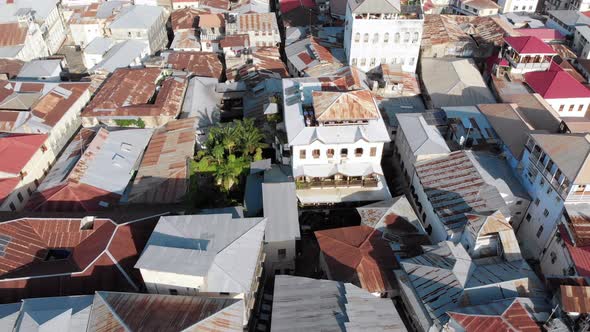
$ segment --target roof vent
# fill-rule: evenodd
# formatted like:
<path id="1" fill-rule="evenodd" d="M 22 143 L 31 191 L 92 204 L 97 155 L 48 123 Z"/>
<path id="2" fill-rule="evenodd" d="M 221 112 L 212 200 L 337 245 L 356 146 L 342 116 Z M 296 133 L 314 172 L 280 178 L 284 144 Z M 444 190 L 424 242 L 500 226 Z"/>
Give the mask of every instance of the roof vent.
<path id="1" fill-rule="evenodd" d="M 93 216 L 87 216 L 83 218 L 82 219 L 80 223 L 80 230 L 92 230 L 94 225 L 95 217 Z"/>

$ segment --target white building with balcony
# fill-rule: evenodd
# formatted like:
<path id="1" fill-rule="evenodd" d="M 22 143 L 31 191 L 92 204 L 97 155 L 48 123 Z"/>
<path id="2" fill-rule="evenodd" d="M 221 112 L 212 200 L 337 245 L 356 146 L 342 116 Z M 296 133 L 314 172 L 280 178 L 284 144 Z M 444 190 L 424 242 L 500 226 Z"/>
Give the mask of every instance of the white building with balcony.
<path id="1" fill-rule="evenodd" d="M 521 181 L 533 200 L 521 224 L 514 227 L 526 257 L 538 259 L 544 254 L 558 223 L 562 217 L 565 203 L 590 201 L 590 135 L 578 134 L 531 133 L 527 142 L 519 165 L 517 169 Z"/>
<path id="2" fill-rule="evenodd" d="M 557 55 L 557 52 L 551 47 L 538 38 L 531 36 L 519 36 L 517 37 L 506 37 L 504 45 L 501 52 L 501 56 L 508 61 L 510 73 L 517 74 L 522 74 L 537 71 L 544 71 L 549 69 L 553 60 L 553 57 Z"/>
<path id="3" fill-rule="evenodd" d="M 345 53 L 349 65 L 356 66 L 365 71 L 369 71 L 377 67 L 381 64 L 401 64 L 404 72 L 415 72 L 418 60 L 423 27 L 423 16 L 421 0 L 391 0 L 359 1 L 349 0 L 346 7 L 344 42 Z"/>
<path id="4" fill-rule="evenodd" d="M 135 266 L 140 272 L 149 293 L 177 295 L 197 295 L 203 292 L 210 296 L 244 299 L 244 327 L 248 323 L 251 311 L 255 303 L 265 257 L 263 243 L 266 224 L 266 218 L 251 218 L 233 219 L 231 214 L 169 216 L 161 217 Z"/>
<path id="5" fill-rule="evenodd" d="M 146 40 L 149 44 L 149 52 L 153 54 L 158 51 L 165 49 L 168 43 L 168 38 L 166 28 L 169 14 L 163 7 L 155 6 L 130 6 L 123 8 L 119 14 L 108 27 L 110 31 L 110 37 L 118 41 L 131 40 Z"/>
<path id="6" fill-rule="evenodd" d="M 384 200 L 391 198 L 380 164 L 384 144 L 390 142 L 390 136 L 372 94 L 369 90 L 351 90 L 337 83 L 338 77 L 296 78 L 283 80 L 284 112 L 286 135 L 283 150 L 291 150 L 291 161 L 299 201 L 305 205 Z"/>

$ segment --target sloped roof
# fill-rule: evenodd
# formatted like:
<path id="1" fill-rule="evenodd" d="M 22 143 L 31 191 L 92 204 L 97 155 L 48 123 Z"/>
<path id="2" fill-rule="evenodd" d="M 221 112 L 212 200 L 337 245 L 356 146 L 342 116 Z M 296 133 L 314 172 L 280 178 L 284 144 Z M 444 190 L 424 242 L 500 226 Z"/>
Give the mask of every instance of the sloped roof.
<path id="1" fill-rule="evenodd" d="M 255 273 L 258 257 L 262 244 L 267 219 L 258 218 L 232 219 L 231 214 L 218 214 L 216 215 L 194 215 L 161 217 L 145 249 L 135 267 L 141 269 L 204 277 L 206 281 L 206 287 L 200 291 L 207 292 L 221 292 L 244 293 L 249 291 Z"/>
<path id="2" fill-rule="evenodd" d="M 412 153 L 417 156 L 423 155 L 442 154 L 450 153 L 451 152 L 440 132 L 434 126 L 427 124 L 422 114 L 418 113 L 404 113 L 396 115 L 400 130 L 402 130 L 410 147 Z"/>
<path id="3" fill-rule="evenodd" d="M 24 45 L 28 31 L 28 27 L 21 27 L 19 23 L 15 22 L 16 23 L 6 23 L 0 24 L 0 31 L 3 31 L 2 35 L 0 38 L 0 47 L 7 47 L 11 46 Z"/>
<path id="4" fill-rule="evenodd" d="M 378 331 L 407 331 L 398 313 L 390 299 L 379 298 L 352 284 L 334 281 L 313 279 L 286 275 L 277 275 L 275 279 L 271 327 L 272 331 L 302 331 L 306 330 L 327 331 L 359 331 L 363 330 Z"/>
<path id="5" fill-rule="evenodd" d="M 0 74 L 7 74 L 9 80 L 10 79 L 16 76 L 20 71 L 24 64 L 24 62 L 20 60 L 14 59 L 0 59 Z M 0 100 L 2 99 L 0 96 Z"/>
<path id="6" fill-rule="evenodd" d="M 535 141 L 559 168 L 564 175 L 569 179 L 572 184 L 585 184 L 590 183 L 590 166 L 587 162 L 590 151 L 590 137 L 585 134 L 564 134 L 542 133 L 532 133 L 530 135 Z"/>
<path id="7" fill-rule="evenodd" d="M 190 330 L 191 331 L 243 331 L 243 316 L 244 304 L 242 299 L 210 298 L 202 296 L 177 296 L 154 294 L 122 293 L 98 291 L 94 297 L 88 325 L 88 331 L 124 330 L 137 331 L 141 330 L 169 332 Z"/>
<path id="8" fill-rule="evenodd" d="M 189 7 L 172 11 L 171 16 L 171 25 L 174 32 L 185 29 L 195 29 L 198 25 L 198 16 L 205 13 L 209 13 L 209 10 L 203 9 L 198 9 Z"/>
<path id="9" fill-rule="evenodd" d="M 517 298 L 501 315 L 489 315 L 487 312 L 480 315 L 451 312 L 448 315 L 467 332 L 494 332 L 499 331 L 522 332 L 540 332 L 541 328 L 532 318 Z"/>
<path id="10" fill-rule="evenodd" d="M 561 303 L 565 312 L 572 313 L 590 313 L 590 287 L 586 286 L 582 286 L 560 285 Z"/>
<path id="11" fill-rule="evenodd" d="M 401 7 L 400 0 L 348 0 L 348 3 L 353 13 L 398 13 L 401 11 Z"/>
<path id="12" fill-rule="evenodd" d="M 62 69 L 61 62 L 63 60 L 57 59 L 48 59 L 41 60 L 37 59 L 25 63 L 25 64 L 17 76 L 20 78 L 34 78 L 53 77 L 57 71 L 58 76 Z"/>
<path id="13" fill-rule="evenodd" d="M 498 18 L 486 16 L 441 15 L 430 14 L 425 16 L 424 21 L 424 30 L 421 45 L 424 47 L 449 43 L 460 43 L 471 44 L 475 41 L 479 45 L 491 45 L 500 46 L 503 44 L 505 35 L 513 33 L 510 25 L 506 24 Z M 469 28 L 472 35 L 468 34 L 467 28 Z"/>
<path id="14" fill-rule="evenodd" d="M 166 13 L 164 8 L 159 6 L 137 5 L 132 5 L 134 6 L 123 7 L 120 13 L 108 27 L 111 29 L 150 29 L 155 23 L 158 18 Z"/>
<path id="15" fill-rule="evenodd" d="M 262 187 L 263 209 L 265 218 L 267 218 L 267 224 L 265 234 L 265 242 L 293 241 L 300 238 L 298 203 L 295 184 L 292 180 L 288 182 L 277 182 L 273 183 L 267 182 L 262 183 Z"/>
<path id="16" fill-rule="evenodd" d="M 169 122 L 154 133 L 147 147 L 130 191 L 128 201 L 132 203 L 171 203 L 178 202 L 184 197 L 188 190 L 189 172 L 188 160 L 194 156 L 195 134 L 195 118 L 189 118 Z"/>
<path id="17" fill-rule="evenodd" d="M 515 30 L 522 36 L 528 36 L 535 37 L 543 41 L 548 40 L 546 41 L 551 41 L 558 40 L 563 41 L 565 40 L 565 36 L 555 29 L 545 28 L 523 28 Z"/>
<path id="18" fill-rule="evenodd" d="M 421 75 L 426 91 L 432 102 L 432 106 L 436 108 L 452 106 L 473 106 L 479 104 L 495 103 L 496 101 L 490 90 L 488 88 L 472 59 L 450 58 L 425 58 L 421 59 L 422 66 Z"/>
<path id="19" fill-rule="evenodd" d="M 56 296 L 91 293 L 97 290 L 110 290 L 137 291 L 142 282 L 141 275 L 133 267 L 156 223 L 156 218 L 146 218 L 117 225 L 110 219 L 95 218 L 92 227 L 81 227 L 82 219 L 78 217 L 73 219 L 25 218 L 3 222 L 0 226 L 0 234 L 8 243 L 5 248 L 7 254 L 0 258 L 4 269 L 10 269 L 0 275 L 0 303 L 19 301 L 23 298 L 41 296 Z M 65 249 L 71 250 L 67 259 L 46 260 L 46 256 L 50 249 Z"/>
<path id="20" fill-rule="evenodd" d="M 461 232 L 467 220 L 465 213 L 495 211 L 507 206 L 497 189 L 491 184 L 486 183 L 482 176 L 464 151 L 455 151 L 445 156 L 416 163 L 416 173 L 425 191 L 427 198 L 434 207 L 434 211 L 445 226 L 456 232 Z"/>
<path id="21" fill-rule="evenodd" d="M 379 119 L 379 111 L 376 106 L 371 92 L 366 90 L 359 90 L 355 91 L 342 92 L 322 91 L 312 91 L 313 104 L 316 120 L 321 122 L 340 121 L 350 121 L 375 119 Z"/>
<path id="22" fill-rule="evenodd" d="M 553 63 L 548 71 L 538 72 L 532 72 L 524 74 L 525 81 L 536 93 L 540 94 L 543 98 L 548 99 L 577 98 L 590 98 L 590 90 L 579 82 L 555 63 Z"/>
<path id="23" fill-rule="evenodd" d="M 106 53 L 100 62 L 90 69 L 88 70 L 91 72 L 105 71 L 110 73 L 119 68 L 125 68 L 134 63 L 137 59 L 141 59 L 148 54 L 149 46 L 148 42 L 144 40 L 135 40 L 127 40 L 114 44 Z"/>
<path id="24" fill-rule="evenodd" d="M 184 52 L 177 51 L 173 52 L 167 53 L 166 58 L 166 62 L 169 67 L 175 69 L 189 72 L 196 76 L 203 77 L 210 77 L 218 79 L 220 78 L 223 70 L 223 66 L 221 61 L 216 53 L 200 52 Z"/>
<path id="25" fill-rule="evenodd" d="M 505 38 L 506 43 L 522 56 L 528 54 L 538 54 L 555 55 L 557 54 L 554 49 L 537 37 L 535 36 L 510 36 Z"/>
<path id="26" fill-rule="evenodd" d="M 92 303 L 93 295 L 84 295 L 81 296 L 39 298 L 27 299 L 23 300 L 20 310 L 20 318 L 14 327 L 16 331 L 24 331 L 28 329 L 42 331 L 46 329 L 48 330 L 70 332 L 86 332 Z"/>
<path id="27" fill-rule="evenodd" d="M 321 251 L 328 267 L 331 278 L 337 281 L 353 283 L 373 293 L 377 292 L 382 293 L 392 290 L 395 286 L 395 278 L 392 271 L 397 267 L 393 250 L 389 246 L 388 241 L 382 238 L 382 232 L 366 225 L 356 226 L 318 231 L 314 232 Z"/>

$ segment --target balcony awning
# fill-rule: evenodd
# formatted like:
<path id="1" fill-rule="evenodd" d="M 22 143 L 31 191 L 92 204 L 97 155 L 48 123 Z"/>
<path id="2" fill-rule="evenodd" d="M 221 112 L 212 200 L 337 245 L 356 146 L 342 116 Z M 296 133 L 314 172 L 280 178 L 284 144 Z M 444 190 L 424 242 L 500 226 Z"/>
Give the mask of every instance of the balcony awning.
<path id="1" fill-rule="evenodd" d="M 336 164 L 306 165 L 300 166 L 294 169 L 293 174 L 296 178 L 301 176 L 314 177 L 329 177 L 338 174 L 345 176 L 368 176 L 374 174 L 384 175 L 380 165 L 375 163 L 363 163 L 365 162 L 358 163 L 348 162 L 350 163 Z"/>

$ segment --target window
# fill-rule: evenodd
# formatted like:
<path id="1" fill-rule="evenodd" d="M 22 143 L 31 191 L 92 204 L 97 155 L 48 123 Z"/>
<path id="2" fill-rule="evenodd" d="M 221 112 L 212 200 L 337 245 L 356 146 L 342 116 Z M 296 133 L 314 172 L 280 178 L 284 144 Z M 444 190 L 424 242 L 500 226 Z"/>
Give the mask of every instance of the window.
<path id="1" fill-rule="evenodd" d="M 404 43 L 409 43 L 410 39 L 410 34 L 409 32 L 405 32 L 404 35 Z"/>
<path id="2" fill-rule="evenodd" d="M 432 234 L 432 225 L 428 225 L 426 228 L 426 230 L 429 236 L 430 235 Z"/>
<path id="3" fill-rule="evenodd" d="M 219 294 L 221 295 L 228 296 L 231 294 L 228 292 L 220 292 Z"/>
<path id="4" fill-rule="evenodd" d="M 286 249 L 278 249 L 278 256 L 280 259 L 284 259 L 286 256 Z"/>
<path id="5" fill-rule="evenodd" d="M 536 234 L 536 237 L 539 238 L 540 238 L 540 237 L 543 232 L 543 226 L 541 225 L 538 230 Z"/>
<path id="6" fill-rule="evenodd" d="M 355 151 L 355 156 L 357 157 L 361 157 L 363 154 L 363 149 L 361 148 L 356 148 Z"/>
<path id="7" fill-rule="evenodd" d="M 570 105 L 569 110 L 568 108 L 568 112 L 573 112 L 574 106 L 575 105 Z"/>
<path id="8" fill-rule="evenodd" d="M 342 150 L 341 148 L 340 154 L 342 158 L 346 158 L 348 154 L 348 150 L 347 148 L 343 148 Z"/>
<path id="9" fill-rule="evenodd" d="M 400 35 L 401 37 L 400 33 L 395 33 L 394 38 L 394 43 L 400 43 L 400 37 L 401 39 Z"/>
<path id="10" fill-rule="evenodd" d="M 16 211 L 16 207 L 15 207 L 14 203 L 11 202 L 9 205 L 9 206 L 11 210 L 12 211 Z"/>
<path id="11" fill-rule="evenodd" d="M 556 252 L 551 252 L 550 255 L 551 259 L 551 263 L 554 264 L 557 258 L 556 254 L 554 253 Z"/>
<path id="12" fill-rule="evenodd" d="M 370 156 L 372 157 L 376 156 L 377 150 L 377 148 L 375 147 L 371 147 L 370 150 Z"/>
<path id="13" fill-rule="evenodd" d="M 23 200 L 24 200 L 22 195 L 19 191 L 19 193 L 17 193 L 17 197 L 19 201 L 19 202 L 23 202 Z"/>
<path id="14" fill-rule="evenodd" d="M 377 44 L 379 41 L 379 35 L 378 33 L 374 33 L 373 38 L 373 44 Z"/>
<path id="15" fill-rule="evenodd" d="M 36 189 L 39 185 L 39 180 L 37 179 L 35 179 L 34 182 Z"/>
<path id="16" fill-rule="evenodd" d="M 520 200 L 519 199 L 516 203 L 516 205 L 522 205 L 522 201 Z"/>
<path id="17" fill-rule="evenodd" d="M 318 159 L 320 156 L 320 151 L 319 149 L 316 149 L 312 150 L 312 155 L 314 159 Z"/>
<path id="18" fill-rule="evenodd" d="M 384 37 L 384 41 L 382 42 L 387 43 L 389 42 L 389 33 L 385 33 Z"/>
<path id="19" fill-rule="evenodd" d="M 30 197 L 32 194 L 32 190 L 29 188 L 27 188 L 27 192 Z"/>
<path id="20" fill-rule="evenodd" d="M 410 60 L 409 65 L 414 65 L 415 59 L 413 56 Z"/>
<path id="21" fill-rule="evenodd" d="M 544 209 L 543 215 L 546 217 L 549 215 L 549 211 L 546 209 Z"/>
<path id="22" fill-rule="evenodd" d="M 357 59 L 355 58 L 353 58 L 351 62 L 352 65 L 355 66 L 357 65 Z"/>
<path id="23" fill-rule="evenodd" d="M 326 153 L 328 158 L 333 158 L 334 154 L 334 149 L 327 149 L 327 152 Z"/>
<path id="24" fill-rule="evenodd" d="M 376 60 L 375 58 L 371 58 L 370 65 L 372 67 L 374 67 L 375 66 Z"/>
<path id="25" fill-rule="evenodd" d="M 306 159 L 306 150 L 302 150 L 304 149 L 300 150 L 300 159 Z"/>
<path id="26" fill-rule="evenodd" d="M 538 206 L 540 202 L 540 201 L 537 197 L 535 200 L 535 205 L 537 205 Z"/>
<path id="27" fill-rule="evenodd" d="M 583 105 L 579 105 L 578 110 L 578 112 L 582 112 L 583 110 Z"/>
<path id="28" fill-rule="evenodd" d="M 132 37 L 132 33 L 130 32 L 128 32 L 128 37 Z"/>
<path id="29" fill-rule="evenodd" d="M 531 219 L 531 215 L 527 213 L 526 217 L 524 218 L 528 221 L 532 220 Z"/>
<path id="30" fill-rule="evenodd" d="M 549 185 L 548 188 L 546 192 L 549 196 L 550 193 L 551 195 L 552 189 Z"/>
<path id="31" fill-rule="evenodd" d="M 363 41 L 364 43 L 368 43 L 369 39 L 369 34 L 367 33 L 365 33 L 363 37 Z"/>
<path id="32" fill-rule="evenodd" d="M 564 111 L 564 105 L 560 105 L 558 112 L 560 112 L 560 113 Z"/>
<path id="33" fill-rule="evenodd" d="M 169 294 L 172 295 L 178 295 L 178 290 L 174 289 L 169 289 Z"/>
<path id="34" fill-rule="evenodd" d="M 412 43 L 414 43 L 418 42 L 419 38 L 419 34 L 418 32 L 414 32 L 412 40 Z"/>
<path id="35" fill-rule="evenodd" d="M 354 41 L 357 42 L 361 41 L 360 40 L 360 33 L 357 32 L 355 35 Z"/>
<path id="36" fill-rule="evenodd" d="M 366 59 L 365 58 L 361 58 L 360 65 L 361 66 L 365 66 L 366 64 Z"/>

